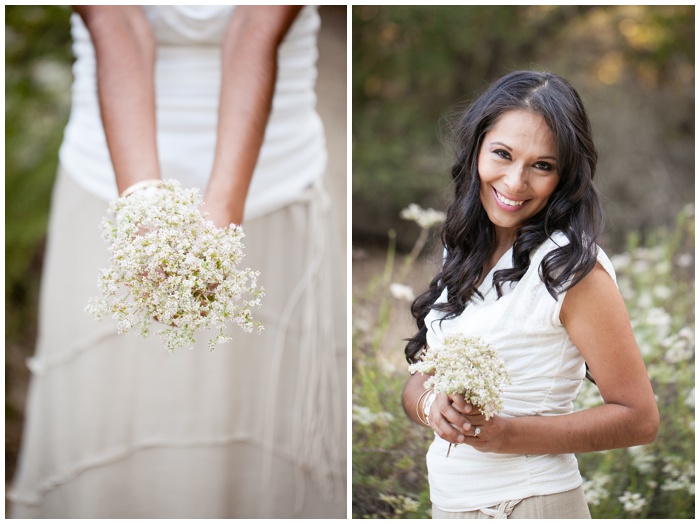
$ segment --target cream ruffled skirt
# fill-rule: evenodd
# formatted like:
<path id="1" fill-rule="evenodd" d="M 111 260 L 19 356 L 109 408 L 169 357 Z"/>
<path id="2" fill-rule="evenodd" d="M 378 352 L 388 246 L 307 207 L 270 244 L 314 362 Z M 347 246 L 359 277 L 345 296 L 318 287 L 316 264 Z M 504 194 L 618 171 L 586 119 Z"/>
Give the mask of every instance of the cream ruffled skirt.
<path id="1" fill-rule="evenodd" d="M 261 271 L 259 284 L 266 289 L 262 308 L 253 313 L 266 327 L 262 334 L 244 333 L 234 326 L 228 329 L 234 340 L 209 352 L 205 336 L 192 350 L 183 349 L 170 356 L 155 334 L 145 340 L 137 334 L 117 335 L 114 321 L 95 322 L 83 311 L 89 299 L 97 293 L 97 270 L 107 265 L 107 251 L 98 227 L 108 205 L 85 191 L 60 170 L 54 193 L 40 305 L 39 338 L 36 353 L 29 363 L 32 372 L 23 442 L 17 474 L 9 495 L 12 518 L 346 518 L 346 287 L 331 251 L 335 243 L 328 193 L 319 182 L 296 203 L 244 225 L 246 249 L 245 265 Z"/>

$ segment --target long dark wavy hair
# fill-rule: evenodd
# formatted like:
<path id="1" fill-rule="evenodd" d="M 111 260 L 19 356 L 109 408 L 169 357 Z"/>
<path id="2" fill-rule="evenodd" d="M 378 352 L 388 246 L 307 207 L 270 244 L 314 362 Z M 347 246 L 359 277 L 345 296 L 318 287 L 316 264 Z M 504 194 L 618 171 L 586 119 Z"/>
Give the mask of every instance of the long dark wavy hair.
<path id="1" fill-rule="evenodd" d="M 547 72 L 516 71 L 502 77 L 490 85 L 469 107 L 459 120 L 455 128 L 456 159 L 452 169 L 454 199 L 447 212 L 441 236 L 447 254 L 441 270 L 434 278 L 426 291 L 415 299 L 411 309 L 419 331 L 407 342 L 405 350 L 407 361 L 414 362 L 425 347 L 427 329 L 423 321 L 431 308 L 444 313 L 443 319 L 454 318 L 462 313 L 470 301 L 483 298 L 477 288 L 486 262 L 496 247 L 494 228 L 481 203 L 478 157 L 483 137 L 493 127 L 500 116 L 510 110 L 526 110 L 542 116 L 555 137 L 559 182 L 545 208 L 522 224 L 517 231 L 512 250 L 513 268 L 494 272 L 494 283 L 500 299 L 504 283 L 520 280 L 529 267 L 531 254 L 554 232 L 560 231 L 568 238 L 569 243 L 552 251 L 543 259 L 539 271 L 543 283 L 554 298 L 577 283 L 594 268 L 597 255 L 596 241 L 603 228 L 604 221 L 600 196 L 593 182 L 597 160 L 597 153 L 592 137 L 590 123 L 581 100 L 575 89 L 563 77 Z M 433 304 L 447 287 L 449 297 L 445 303 Z"/>

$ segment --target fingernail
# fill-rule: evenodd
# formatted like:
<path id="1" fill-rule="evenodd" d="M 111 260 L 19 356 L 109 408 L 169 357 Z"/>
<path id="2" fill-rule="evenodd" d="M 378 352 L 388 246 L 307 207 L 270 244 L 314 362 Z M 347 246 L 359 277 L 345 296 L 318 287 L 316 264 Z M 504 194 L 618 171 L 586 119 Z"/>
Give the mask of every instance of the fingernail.
<path id="1" fill-rule="evenodd" d="M 464 429 L 468 431 L 470 428 L 471 430 L 471 425 L 469 423 L 465 423 L 463 426 L 463 430 Z"/>
<path id="2" fill-rule="evenodd" d="M 458 437 L 458 441 L 460 442 L 464 442 L 465 438 L 465 436 L 463 435 L 459 435 Z"/>

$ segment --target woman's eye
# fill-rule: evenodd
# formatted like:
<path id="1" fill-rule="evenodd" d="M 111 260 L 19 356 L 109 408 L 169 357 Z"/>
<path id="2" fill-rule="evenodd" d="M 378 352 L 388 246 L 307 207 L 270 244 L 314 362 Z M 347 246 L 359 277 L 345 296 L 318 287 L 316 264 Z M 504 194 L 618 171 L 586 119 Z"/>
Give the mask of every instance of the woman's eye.
<path id="1" fill-rule="evenodd" d="M 541 170 L 547 171 L 551 171 L 553 168 L 551 164 L 544 162 L 538 162 L 535 164 L 535 168 Z"/>
<path id="2" fill-rule="evenodd" d="M 505 159 L 510 159 L 510 153 L 507 151 L 500 149 L 499 150 L 495 150 L 494 153 L 498 156 L 499 156 Z"/>

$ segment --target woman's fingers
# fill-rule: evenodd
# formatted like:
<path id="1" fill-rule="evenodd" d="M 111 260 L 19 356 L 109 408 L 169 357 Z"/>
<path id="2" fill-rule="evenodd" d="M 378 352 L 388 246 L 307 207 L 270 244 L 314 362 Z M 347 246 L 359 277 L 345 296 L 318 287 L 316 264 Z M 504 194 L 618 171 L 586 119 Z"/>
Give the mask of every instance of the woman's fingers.
<path id="1" fill-rule="evenodd" d="M 443 394 L 439 394 L 436 399 L 431 408 L 429 416 L 430 425 L 440 437 L 450 442 L 457 443 L 463 442 L 471 429 L 471 425 L 466 416 L 455 408 L 450 398 Z"/>

